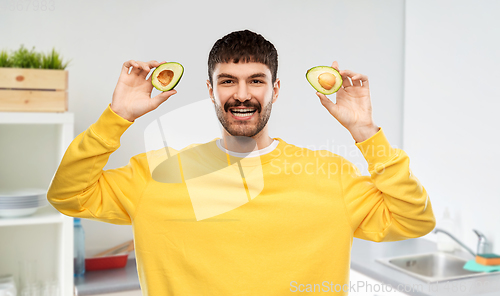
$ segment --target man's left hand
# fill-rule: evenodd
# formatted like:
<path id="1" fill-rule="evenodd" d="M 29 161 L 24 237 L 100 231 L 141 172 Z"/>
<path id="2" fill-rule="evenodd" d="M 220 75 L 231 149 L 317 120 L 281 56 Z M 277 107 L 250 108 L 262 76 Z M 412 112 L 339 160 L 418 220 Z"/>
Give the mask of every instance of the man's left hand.
<path id="1" fill-rule="evenodd" d="M 361 142 L 373 136 L 379 129 L 373 122 L 372 115 L 372 109 L 370 97 L 368 77 L 364 75 L 347 70 L 339 70 L 338 63 L 334 60 L 332 67 L 338 70 L 343 80 L 342 87 L 336 92 L 336 103 L 334 103 L 323 94 L 318 92 L 316 93 L 320 99 L 322 104 L 352 135 L 356 142 Z"/>

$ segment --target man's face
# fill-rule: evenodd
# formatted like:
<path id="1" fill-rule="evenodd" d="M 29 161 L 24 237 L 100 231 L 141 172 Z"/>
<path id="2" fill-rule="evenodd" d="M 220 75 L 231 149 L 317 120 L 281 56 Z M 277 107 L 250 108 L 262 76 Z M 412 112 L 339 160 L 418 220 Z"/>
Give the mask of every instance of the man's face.
<path id="1" fill-rule="evenodd" d="M 278 96 L 280 84 L 278 78 L 273 85 L 270 69 L 264 64 L 250 62 L 252 63 L 220 63 L 216 65 L 213 74 L 213 86 L 207 80 L 207 86 L 219 120 L 226 131 L 233 136 L 240 136 L 253 137 L 263 130 L 269 119 L 271 113 L 272 105 L 276 100 Z"/>

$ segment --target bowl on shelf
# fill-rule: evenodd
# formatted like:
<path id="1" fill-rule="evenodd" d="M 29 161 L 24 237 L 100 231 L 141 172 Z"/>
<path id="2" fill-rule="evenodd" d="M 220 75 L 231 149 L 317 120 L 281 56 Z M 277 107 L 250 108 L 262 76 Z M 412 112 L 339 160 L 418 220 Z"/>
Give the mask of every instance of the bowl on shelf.
<path id="1" fill-rule="evenodd" d="M 129 241 L 102 252 L 89 258 L 85 258 L 85 267 L 86 271 L 100 270 L 109 269 L 121 268 L 125 267 L 128 261 L 128 257 L 130 252 L 134 250 L 134 240 L 129 240 Z"/>
<path id="2" fill-rule="evenodd" d="M 46 195 L 47 191 L 45 189 L 33 188 L 26 188 L 22 189 L 14 189 L 12 190 L 0 189 L 0 218 L 12 218 L 28 216 L 34 213 L 41 207 L 48 205 Z"/>
<path id="3" fill-rule="evenodd" d="M 126 266 L 128 259 L 129 253 L 125 254 L 110 255 L 106 256 L 98 257 L 85 258 L 85 267 L 86 271 L 102 270 L 111 269 L 122 268 Z"/>

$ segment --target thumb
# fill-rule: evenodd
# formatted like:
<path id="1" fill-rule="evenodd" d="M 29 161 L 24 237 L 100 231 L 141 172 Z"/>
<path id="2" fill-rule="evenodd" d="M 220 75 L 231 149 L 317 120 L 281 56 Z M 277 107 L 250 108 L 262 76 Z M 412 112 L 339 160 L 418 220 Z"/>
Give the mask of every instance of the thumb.
<path id="1" fill-rule="evenodd" d="M 336 61 L 335 60 L 332 64 L 332 68 L 333 68 L 340 72 L 338 62 Z"/>
<path id="2" fill-rule="evenodd" d="M 175 90 L 169 90 L 171 91 L 163 92 L 161 93 L 151 99 L 154 107 L 155 109 L 164 102 L 171 96 L 177 93 L 177 91 Z"/>
<path id="3" fill-rule="evenodd" d="M 338 108 L 337 104 L 333 103 L 330 99 L 323 94 L 319 92 L 316 92 L 317 96 L 320 98 L 321 104 L 330 112 L 331 116 L 332 114 L 335 118 L 338 112 Z"/>

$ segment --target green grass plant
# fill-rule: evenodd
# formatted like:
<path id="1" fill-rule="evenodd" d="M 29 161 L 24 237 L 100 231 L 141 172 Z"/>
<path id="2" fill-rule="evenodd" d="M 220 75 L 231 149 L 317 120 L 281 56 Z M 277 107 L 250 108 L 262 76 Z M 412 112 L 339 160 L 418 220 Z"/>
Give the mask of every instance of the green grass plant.
<path id="1" fill-rule="evenodd" d="M 3 49 L 0 53 L 0 67 L 12 67 L 12 65 L 8 52 L 4 50 Z"/>
<path id="2" fill-rule="evenodd" d="M 41 68 L 46 69 L 64 69 L 68 66 L 69 62 L 69 61 L 64 63 L 59 53 L 54 50 L 56 49 L 51 49 L 53 50 L 49 53 L 42 56 L 42 63 Z"/>
<path id="3" fill-rule="evenodd" d="M 45 69 L 64 69 L 68 66 L 69 62 L 64 62 L 60 54 L 53 48 L 51 52 L 47 53 L 37 52 L 34 47 L 30 50 L 21 45 L 19 49 L 10 54 L 5 50 L 0 51 L 0 67 L 24 68 Z"/>

